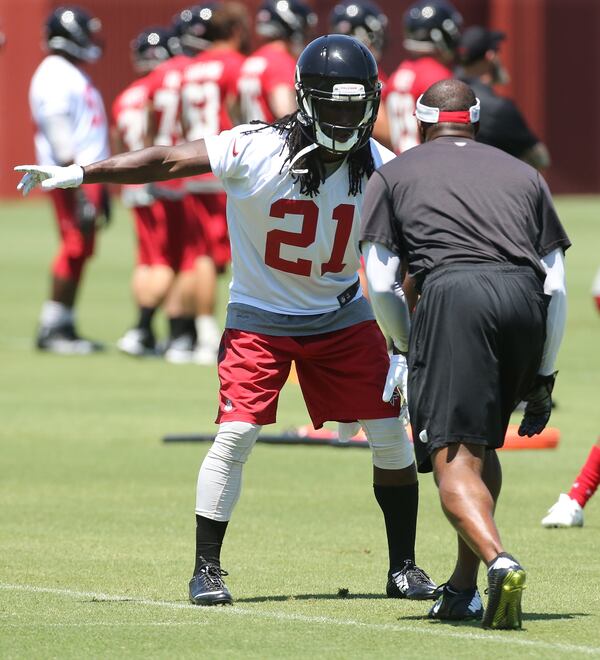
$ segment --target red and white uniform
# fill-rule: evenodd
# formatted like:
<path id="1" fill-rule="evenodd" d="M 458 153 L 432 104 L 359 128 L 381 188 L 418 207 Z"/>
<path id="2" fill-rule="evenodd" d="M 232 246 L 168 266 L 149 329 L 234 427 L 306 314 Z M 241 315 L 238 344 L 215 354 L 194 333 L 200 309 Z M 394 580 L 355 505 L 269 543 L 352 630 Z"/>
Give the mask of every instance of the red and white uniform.
<path id="1" fill-rule="evenodd" d="M 291 176 L 285 174 L 286 153 L 282 151 L 282 139 L 275 129 L 268 128 L 257 132 L 255 125 L 243 125 L 206 139 L 212 171 L 223 181 L 227 196 L 227 210 L 234 268 L 230 291 L 230 303 L 242 303 L 275 313 L 299 315 L 321 314 L 339 309 L 338 294 L 355 282 L 359 264 L 359 232 L 362 195 L 348 197 L 348 168 L 345 161 L 322 185 L 319 195 L 313 198 L 300 194 L 300 183 L 294 183 Z M 377 167 L 394 155 L 372 139 L 371 146 Z"/>
<path id="2" fill-rule="evenodd" d="M 382 99 L 386 107 L 389 123 L 391 140 L 395 152 L 399 154 L 417 145 L 420 141 L 418 133 L 417 121 L 414 115 L 417 98 L 436 82 L 453 77 L 452 71 L 432 57 L 423 57 L 413 60 L 407 60 L 403 61 L 389 79 L 383 90 Z"/>
<path id="3" fill-rule="evenodd" d="M 385 403 L 380 399 L 389 364 L 385 341 L 357 284 L 359 261 L 359 234 L 362 194 L 348 196 L 348 167 L 345 162 L 322 183 L 318 196 L 301 195 L 299 183 L 295 183 L 284 162 L 286 155 L 281 135 L 272 127 L 257 132 L 254 125 L 243 125 L 205 140 L 212 170 L 222 180 L 228 195 L 227 208 L 233 264 L 227 327 L 222 340 L 219 361 L 220 384 L 218 422 L 239 421 L 263 424 L 275 422 L 279 393 L 288 376 L 292 361 L 296 363 L 300 385 L 312 422 L 317 429 L 327 420 L 379 419 L 398 416 L 399 402 Z M 371 139 L 371 149 L 377 166 L 393 158 L 394 154 Z M 328 323 L 341 315 L 346 320 L 334 329 Z M 267 330 L 256 329 L 266 318 Z M 342 305 L 339 294 L 350 291 Z M 360 380 L 360 393 L 351 385 Z"/>
<path id="4" fill-rule="evenodd" d="M 167 234 L 164 246 L 166 263 L 176 271 L 184 271 L 193 269 L 198 255 L 198 231 L 187 195 L 184 178 L 154 183 L 152 189 L 157 198 L 157 204 L 162 208 L 167 221 Z M 183 140 L 182 129 L 179 116 L 181 97 L 181 86 L 184 70 L 191 60 L 184 56 L 177 56 L 163 63 L 147 76 L 148 96 L 150 107 L 150 122 L 154 130 L 153 143 L 158 146 L 174 146 Z"/>
<path id="5" fill-rule="evenodd" d="M 269 96 L 274 89 L 280 85 L 288 86 L 293 90 L 294 86 L 296 59 L 285 50 L 274 44 L 265 44 L 246 59 L 242 68 L 238 85 L 244 121 L 260 120 L 270 123 L 276 119 L 269 106 Z"/>
<path id="6" fill-rule="evenodd" d="M 228 48 L 216 48 L 201 53 L 186 66 L 183 72 L 181 95 L 181 113 L 186 142 L 211 136 L 232 128 L 233 124 L 228 109 L 238 98 L 237 84 L 245 57 L 236 51 Z M 226 196 L 221 182 L 212 174 L 186 179 L 187 188 L 191 195 L 191 203 L 201 230 L 199 253 L 212 257 L 218 270 L 223 270 L 230 259 L 230 251 L 226 215 Z"/>
<path id="7" fill-rule="evenodd" d="M 107 158 L 109 154 L 108 125 L 104 105 L 100 94 L 90 79 L 83 71 L 60 55 L 49 55 L 43 60 L 34 73 L 29 90 L 29 99 L 32 117 L 36 126 L 35 141 L 36 160 L 39 165 L 65 165 L 57 158 L 48 134 L 54 119 L 60 118 L 63 126 L 68 125 L 68 134 L 62 137 L 73 161 L 83 165 Z M 61 238 L 59 249 L 52 266 L 53 276 L 78 282 L 85 262 L 94 253 L 95 231 L 93 226 L 82 231 L 78 214 L 78 195 L 83 194 L 100 215 L 102 211 L 105 188 L 99 184 L 85 184 L 79 193 L 69 190 L 58 189 L 50 191 Z"/>

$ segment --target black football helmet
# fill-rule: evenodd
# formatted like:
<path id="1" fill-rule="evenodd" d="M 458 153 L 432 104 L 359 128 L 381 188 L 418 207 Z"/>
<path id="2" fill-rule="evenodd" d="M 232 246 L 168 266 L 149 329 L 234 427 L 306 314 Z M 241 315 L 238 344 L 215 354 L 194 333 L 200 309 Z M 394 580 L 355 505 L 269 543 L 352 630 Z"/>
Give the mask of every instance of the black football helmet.
<path id="1" fill-rule="evenodd" d="M 444 53 L 454 53 L 458 45 L 463 21 L 461 14 L 447 0 L 421 0 L 411 5 L 404 15 L 405 48 L 410 51 L 424 54 L 438 51 Z"/>
<path id="2" fill-rule="evenodd" d="M 330 15 L 330 28 L 333 33 L 345 34 L 357 38 L 369 48 L 378 61 L 381 57 L 385 44 L 385 34 L 388 22 L 387 16 L 383 12 L 375 3 L 367 0 L 346 0 L 334 7 Z"/>
<path id="3" fill-rule="evenodd" d="M 310 7 L 301 0 L 267 0 L 259 7 L 256 17 L 255 28 L 258 35 L 271 40 L 281 39 L 292 42 L 300 49 L 304 46 L 312 28 L 317 25 L 317 17 Z"/>
<path id="4" fill-rule="evenodd" d="M 377 115 L 381 92 L 376 61 L 366 46 L 358 40 L 350 36 L 334 34 L 320 37 L 310 43 L 302 52 L 297 63 L 295 84 L 298 108 L 298 119 L 306 136 L 314 143 L 333 153 L 348 153 L 362 147 L 369 140 Z"/>
<path id="5" fill-rule="evenodd" d="M 141 32 L 131 43 L 132 56 L 136 70 L 140 73 L 146 73 L 152 70 L 159 64 L 172 56 L 171 45 L 171 39 L 172 35 L 171 31 L 166 28 L 160 27 L 152 27 Z"/>
<path id="6" fill-rule="evenodd" d="M 205 2 L 205 3 L 197 5 L 184 9 L 173 18 L 173 30 L 175 39 L 171 41 L 171 44 L 178 43 L 183 54 L 191 57 L 208 48 L 214 39 L 212 21 L 214 13 L 219 8 L 219 3 L 215 2 Z"/>
<path id="7" fill-rule="evenodd" d="M 98 18 L 93 17 L 81 8 L 73 6 L 62 6 L 55 9 L 46 20 L 45 29 L 46 40 L 49 51 L 63 53 L 81 61 L 94 62 L 102 56 L 102 46 L 99 40 L 99 33 L 101 29 L 101 22 Z"/>

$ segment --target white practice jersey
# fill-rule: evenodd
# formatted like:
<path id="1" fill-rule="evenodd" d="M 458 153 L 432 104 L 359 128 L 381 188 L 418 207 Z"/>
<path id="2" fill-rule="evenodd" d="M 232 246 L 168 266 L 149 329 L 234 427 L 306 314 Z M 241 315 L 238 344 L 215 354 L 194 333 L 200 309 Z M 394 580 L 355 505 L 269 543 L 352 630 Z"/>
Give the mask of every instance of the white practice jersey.
<path id="1" fill-rule="evenodd" d="M 37 162 L 41 165 L 58 165 L 45 132 L 45 126 L 48 119 L 57 116 L 65 116 L 69 119 L 72 131 L 74 162 L 84 165 L 107 158 L 109 153 L 107 118 L 101 95 L 93 85 L 89 77 L 77 67 L 61 56 L 57 55 L 49 55 L 40 64 L 34 74 L 30 85 L 29 98 L 32 116 L 36 126 L 35 145 Z"/>
<path id="2" fill-rule="evenodd" d="M 213 173 L 222 180 L 227 194 L 227 215 L 232 254 L 233 273 L 230 288 L 230 303 L 241 303 L 279 314 L 304 315 L 328 313 L 341 307 L 337 297 L 357 282 L 357 271 L 360 265 L 359 240 L 360 217 L 363 195 L 352 196 L 348 194 L 349 184 L 347 163 L 342 165 L 321 184 L 319 194 L 313 198 L 300 194 L 300 183 L 294 183 L 285 161 L 287 154 L 283 138 L 275 129 L 269 128 L 257 131 L 255 125 L 243 125 L 205 139 Z M 393 153 L 371 139 L 370 144 L 377 167 L 395 157 Z M 354 299 L 363 295 L 359 287 Z"/>

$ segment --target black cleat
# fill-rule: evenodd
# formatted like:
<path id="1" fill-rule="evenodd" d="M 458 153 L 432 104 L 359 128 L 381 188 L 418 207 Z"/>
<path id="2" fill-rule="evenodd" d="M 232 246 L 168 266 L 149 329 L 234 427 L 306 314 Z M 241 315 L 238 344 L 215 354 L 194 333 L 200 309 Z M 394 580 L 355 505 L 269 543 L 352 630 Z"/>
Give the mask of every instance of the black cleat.
<path id="1" fill-rule="evenodd" d="M 422 569 L 418 567 L 410 560 L 405 560 L 403 569 L 396 571 L 391 571 L 388 575 L 388 580 L 386 588 L 386 593 L 389 598 L 404 598 L 416 600 L 424 600 L 435 599 L 437 586 Z"/>
<path id="2" fill-rule="evenodd" d="M 439 597 L 428 613 L 428 618 L 432 619 L 456 621 L 465 620 L 480 620 L 483 616 L 483 604 L 477 587 L 472 588 L 460 591 L 455 591 L 445 583 L 439 587 L 437 593 Z"/>
<path id="3" fill-rule="evenodd" d="M 222 570 L 218 564 L 209 562 L 204 562 L 197 573 L 191 579 L 189 585 L 189 598 L 191 603 L 197 605 L 205 606 L 225 604 L 232 604 L 232 597 L 228 589 L 222 579 L 222 576 L 228 575 L 227 571 Z"/>
<path id="4" fill-rule="evenodd" d="M 88 339 L 83 338 L 78 335 L 72 323 L 68 323 L 63 325 L 51 328 L 42 326 L 38 332 L 36 340 L 36 347 L 40 350 L 65 355 L 85 355 L 104 350 L 104 346 L 101 344 Z"/>
<path id="5" fill-rule="evenodd" d="M 505 556 L 509 560 L 513 560 L 512 564 L 504 567 L 488 570 L 488 599 L 483 618 L 482 624 L 484 628 L 499 629 L 522 629 L 522 613 L 521 606 L 522 592 L 525 587 L 526 575 L 525 571 L 511 556 Z"/>

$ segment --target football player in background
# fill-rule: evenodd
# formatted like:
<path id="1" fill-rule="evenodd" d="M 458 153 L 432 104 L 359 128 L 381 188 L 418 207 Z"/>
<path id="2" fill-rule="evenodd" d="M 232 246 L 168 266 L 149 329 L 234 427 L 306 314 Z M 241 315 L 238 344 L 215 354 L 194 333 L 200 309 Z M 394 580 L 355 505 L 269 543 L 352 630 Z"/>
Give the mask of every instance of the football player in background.
<path id="1" fill-rule="evenodd" d="M 378 64 L 379 77 L 384 89 L 389 79 L 381 68 L 380 63 L 386 43 L 386 32 L 388 24 L 388 18 L 377 4 L 368 0 L 344 0 L 346 1 L 336 5 L 331 12 L 329 19 L 331 33 L 345 34 L 356 38 L 369 48 Z M 385 105 L 380 105 L 377 119 L 373 131 L 373 138 L 388 148 L 392 148 L 390 139 L 389 126 Z"/>
<path id="2" fill-rule="evenodd" d="M 165 258 L 164 245 L 168 229 L 163 206 L 156 203 L 149 185 L 122 186 L 121 193 L 123 204 L 131 209 L 134 216 L 137 241 L 137 262 L 131 282 L 133 296 L 138 308 L 138 322 L 117 341 L 117 347 L 122 351 L 133 356 L 156 355 L 156 341 L 152 323 L 156 311 L 165 299 L 173 280 L 173 272 Z M 112 110 L 113 125 L 111 131 L 111 141 L 115 153 L 140 149 L 147 145 L 148 135 L 148 107 L 149 93 L 147 75 L 173 55 L 169 43 L 173 36 L 167 28 L 154 27 L 142 31 L 131 44 L 132 65 L 136 73 L 141 76 L 120 93 L 113 103 Z"/>
<path id="3" fill-rule="evenodd" d="M 475 140 L 498 148 L 524 161 L 539 170 L 549 167 L 550 157 L 547 147 L 532 133 L 520 111 L 512 100 L 497 95 L 493 89 L 495 84 L 506 84 L 510 79 L 502 63 L 499 52 L 500 45 L 505 37 L 504 33 L 489 30 L 481 26 L 472 26 L 465 30 L 460 39 L 457 60 L 460 66 L 456 72 L 457 76 L 471 87 L 481 102 L 481 114 L 479 131 Z"/>
<path id="4" fill-rule="evenodd" d="M 104 105 L 100 94 L 85 71 L 85 65 L 101 58 L 102 48 L 99 41 L 100 21 L 82 9 L 64 6 L 52 11 L 45 23 L 45 43 L 49 53 L 35 71 L 29 88 L 29 102 L 35 126 L 35 150 L 38 164 L 64 166 L 75 162 L 87 164 L 109 156 L 108 128 Z M 76 328 L 75 307 L 85 265 L 94 252 L 96 226 L 102 217 L 107 222 L 109 217 L 109 202 L 106 186 L 91 183 L 76 190 L 52 190 L 50 195 L 55 211 L 61 243 L 52 264 L 50 295 L 42 307 L 36 344 L 38 349 L 61 354 L 89 354 L 103 348 L 99 343 L 80 337 Z"/>
<path id="5" fill-rule="evenodd" d="M 263 43 L 243 65 L 238 87 L 240 96 L 242 119 L 246 122 L 257 120 L 269 122 L 294 112 L 296 108 L 296 100 L 294 86 L 296 59 L 309 39 L 317 21 L 317 17 L 303 0 L 265 0 L 259 8 L 255 21 L 255 32 Z"/>
<path id="6" fill-rule="evenodd" d="M 449 1 L 443 0 L 421 0 L 410 6 L 404 15 L 404 48 L 410 53 L 410 58 L 403 61 L 391 76 L 383 94 L 383 101 L 386 106 L 392 145 L 398 155 L 420 143 L 417 121 L 414 115 L 417 98 L 431 85 L 440 80 L 454 77 L 452 69 L 459 40 L 462 23 L 462 17 Z"/>
<path id="7" fill-rule="evenodd" d="M 181 117 L 184 139 L 190 141 L 214 135 L 231 128 L 239 122 L 239 100 L 237 86 L 241 68 L 249 48 L 250 32 L 248 12 L 242 3 L 229 2 L 214 5 L 210 25 L 211 43 L 209 47 L 190 61 L 183 71 L 181 95 Z M 196 260 L 197 286 L 196 332 L 197 340 L 193 360 L 199 364 L 215 364 L 221 333 L 214 316 L 217 292 L 217 275 L 224 272 L 231 258 L 226 217 L 226 197 L 222 183 L 212 173 L 185 180 L 192 210 L 199 225 L 199 255 Z"/>
<path id="8" fill-rule="evenodd" d="M 556 503 L 549 509 L 547 514 L 541 521 L 542 526 L 549 528 L 570 527 L 582 527 L 584 523 L 583 510 L 589 500 L 595 493 L 600 483 L 600 436 L 591 450 L 586 460 L 568 493 L 561 493 Z M 592 295 L 597 308 L 600 313 L 600 270 L 599 268 L 592 284 Z"/>
<path id="9" fill-rule="evenodd" d="M 164 310 L 169 322 L 169 335 L 164 352 L 164 357 L 168 362 L 179 364 L 192 362 L 196 340 L 196 330 L 195 326 L 197 290 L 196 261 L 198 251 L 199 227 L 192 210 L 184 181 L 180 179 L 156 182 L 152 186 L 152 191 L 168 220 L 165 248 L 166 262 L 172 273 L 172 283 L 164 303 Z M 148 143 L 160 146 L 173 146 L 183 141 L 183 134 L 180 118 L 181 88 L 183 72 L 193 58 L 211 45 L 213 36 L 211 27 L 215 3 L 205 3 L 182 10 L 173 20 L 173 28 L 176 41 L 180 46 L 180 52 L 156 68 L 148 78 L 149 100 Z"/>
<path id="10" fill-rule="evenodd" d="M 83 180 L 137 183 L 212 172 L 222 180 L 226 190 L 233 270 L 226 324 L 222 340 L 218 368 L 220 384 L 217 436 L 199 471 L 196 505 L 196 562 L 189 588 L 190 601 L 201 606 L 233 602 L 220 563 L 222 541 L 241 490 L 243 467 L 264 424 L 275 423 L 279 394 L 295 361 L 300 385 L 315 429 L 328 420 L 350 423 L 360 421 L 372 448 L 374 494 L 385 518 L 389 555 L 387 595 L 394 598 L 435 599 L 436 586 L 415 563 L 415 540 L 418 498 L 418 485 L 412 446 L 400 417 L 400 400 L 394 396 L 396 377 L 390 366 L 385 340 L 361 291 L 357 273 L 359 262 L 358 235 L 364 187 L 375 168 L 395 155 L 370 138 L 380 99 L 377 65 L 369 50 L 355 38 L 331 34 L 310 42 L 298 59 L 296 88 L 299 111 L 272 124 L 244 125 L 211 137 L 172 147 L 159 147 L 117 156 L 89 167 L 49 168 L 23 166 L 16 169 L 26 172 L 19 186 L 25 195 L 39 182 L 45 188 L 80 186 Z M 311 538 L 303 540 L 307 551 L 311 552 Z"/>

